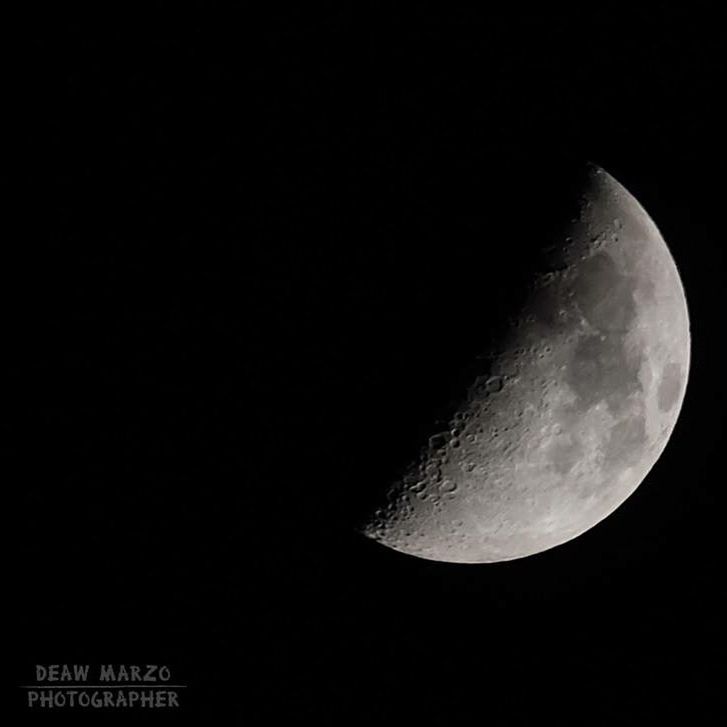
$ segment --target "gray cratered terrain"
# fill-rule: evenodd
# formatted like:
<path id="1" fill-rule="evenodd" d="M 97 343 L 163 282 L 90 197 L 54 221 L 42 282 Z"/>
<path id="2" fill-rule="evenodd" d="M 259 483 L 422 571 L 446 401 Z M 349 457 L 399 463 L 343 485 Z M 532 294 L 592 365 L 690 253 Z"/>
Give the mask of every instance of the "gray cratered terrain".
<path id="1" fill-rule="evenodd" d="M 443 431 L 435 432 L 407 471 L 390 488 L 385 502 L 367 522 L 362 531 L 378 542 L 402 552 L 438 561 L 481 563 L 514 559 L 537 553 L 574 538 L 605 518 L 636 489 L 664 450 L 681 408 L 689 369 L 690 341 L 687 306 L 676 266 L 656 226 L 633 196 L 604 170 L 592 166 L 580 203 L 580 212 L 560 244 L 551 249 L 552 265 L 533 285 L 529 298 L 506 336 L 488 355 L 487 373 L 474 381 Z"/>

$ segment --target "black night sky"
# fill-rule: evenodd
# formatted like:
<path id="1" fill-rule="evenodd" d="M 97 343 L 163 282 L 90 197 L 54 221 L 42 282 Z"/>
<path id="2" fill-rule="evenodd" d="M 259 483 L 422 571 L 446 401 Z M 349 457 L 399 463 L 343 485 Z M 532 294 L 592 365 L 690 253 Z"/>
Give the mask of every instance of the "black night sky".
<path id="1" fill-rule="evenodd" d="M 724 135 L 725 29 L 719 13 L 663 4 L 658 9 L 437 11 L 307 10 L 229 17 L 167 9 L 165 17 L 43 18 L 14 33 L 5 109 L 22 130 L 10 142 L 22 159 L 12 196 L 5 316 L 21 340 L 6 347 L 6 395 L 20 407 L 10 421 L 8 482 L 11 531 L 10 709 L 18 723 L 214 722 L 215 717 L 245 724 L 411 724 L 434 718 L 443 724 L 655 724 L 676 713 L 695 725 L 718 719 L 724 617 L 717 599 L 722 572 L 724 407 Z M 396 553 L 354 534 L 350 523 L 358 504 L 387 482 L 416 447 L 484 341 L 512 305 L 536 245 L 553 229 L 577 162 L 588 159 L 604 167 L 632 192 L 658 224 L 681 272 L 692 320 L 692 367 L 685 403 L 669 446 L 637 492 L 600 525 L 565 545 L 523 560 L 480 566 L 436 563 Z M 185 689 L 180 710 L 30 711 L 20 686 L 33 681 L 35 664 L 166 664 Z"/>

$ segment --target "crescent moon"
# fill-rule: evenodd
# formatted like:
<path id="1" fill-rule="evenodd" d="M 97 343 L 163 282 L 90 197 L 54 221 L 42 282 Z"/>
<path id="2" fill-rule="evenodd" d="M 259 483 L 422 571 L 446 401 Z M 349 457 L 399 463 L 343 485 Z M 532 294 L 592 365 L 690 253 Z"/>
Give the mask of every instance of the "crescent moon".
<path id="1" fill-rule="evenodd" d="M 474 381 L 447 424 L 423 445 L 419 455 L 389 489 L 385 501 L 360 528 L 366 536 L 397 551 L 432 560 L 462 563 L 489 563 L 525 557 L 569 541 L 604 519 L 632 494 L 661 455 L 674 428 L 684 398 L 690 362 L 690 333 L 686 300 L 676 265 L 657 227 L 636 199 L 615 179 L 599 167 L 591 166 L 580 203 L 580 211 L 556 250 L 552 269 L 535 280 L 528 299 L 503 341 L 489 353 L 487 373 Z"/>

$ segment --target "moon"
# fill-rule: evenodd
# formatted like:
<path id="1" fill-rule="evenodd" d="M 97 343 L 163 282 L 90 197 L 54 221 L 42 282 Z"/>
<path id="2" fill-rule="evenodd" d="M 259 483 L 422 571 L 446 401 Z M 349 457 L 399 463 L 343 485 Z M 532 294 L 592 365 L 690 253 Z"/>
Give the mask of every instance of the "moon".
<path id="1" fill-rule="evenodd" d="M 634 492 L 662 453 L 673 430 L 684 398 L 690 363 L 690 337 L 687 304 L 676 265 L 661 234 L 642 206 L 622 185 L 600 167 L 590 166 L 579 202 L 579 213 L 570 221 L 563 239 L 549 250 L 550 268 L 535 278 L 524 305 L 496 346 L 486 351 L 484 373 L 473 380 L 448 421 L 423 444 L 418 455 L 389 488 L 385 500 L 364 522 L 361 533 L 400 552 L 432 560 L 461 563 L 489 563 L 527 557 L 571 540 L 603 520 Z"/>

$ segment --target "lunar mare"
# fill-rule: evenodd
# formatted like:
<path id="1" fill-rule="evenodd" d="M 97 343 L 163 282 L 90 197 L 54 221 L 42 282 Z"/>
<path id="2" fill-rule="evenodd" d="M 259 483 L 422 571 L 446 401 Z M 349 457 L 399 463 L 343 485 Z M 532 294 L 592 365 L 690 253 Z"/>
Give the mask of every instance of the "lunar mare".
<path id="1" fill-rule="evenodd" d="M 433 560 L 466 563 L 487 563 L 524 557 L 569 541 L 605 518 L 635 491 L 663 451 L 673 429 L 684 398 L 690 359 L 689 321 L 685 297 L 676 266 L 659 230 L 635 198 L 606 171 L 592 166 L 579 211 L 561 245 L 552 250 L 552 269 L 535 281 L 528 300 L 506 337 L 490 352 L 487 374 L 474 381 L 443 431 L 435 432 L 401 478 L 392 484 L 384 504 L 365 522 L 362 533 L 395 550 Z"/>

